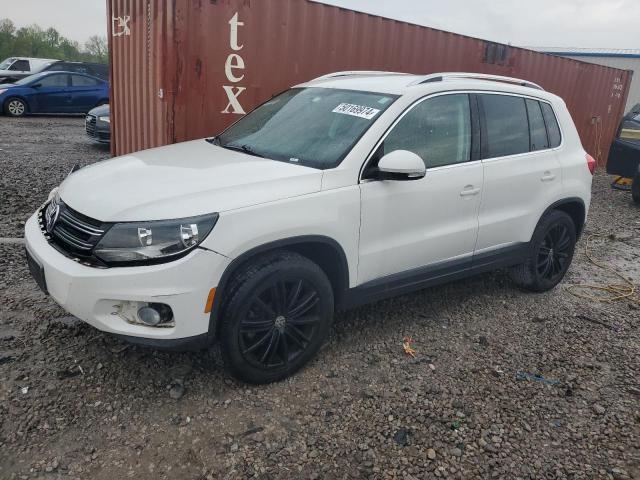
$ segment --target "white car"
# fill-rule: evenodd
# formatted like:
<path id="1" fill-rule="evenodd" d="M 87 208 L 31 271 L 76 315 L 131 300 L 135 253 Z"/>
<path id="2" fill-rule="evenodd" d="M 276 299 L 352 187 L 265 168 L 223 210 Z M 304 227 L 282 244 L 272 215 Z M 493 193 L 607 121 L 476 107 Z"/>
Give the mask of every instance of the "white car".
<path id="1" fill-rule="evenodd" d="M 25 225 L 29 268 L 43 290 L 70 313 L 99 329 L 139 343 L 160 347 L 191 348 L 219 342 L 227 370 L 245 382 L 262 383 L 283 379 L 311 360 L 326 339 L 336 310 L 502 267 L 509 267 L 518 285 L 539 293 L 559 284 L 568 268 L 589 207 L 594 160 L 585 153 L 564 101 L 534 84 L 517 79 L 473 74 L 410 75 L 379 72 L 341 72 L 322 77 L 291 89 L 263 104 L 213 139 L 191 141 L 115 158 L 72 172 Z"/>
<path id="2" fill-rule="evenodd" d="M 0 62 L 0 83 L 9 83 L 39 72 L 49 65 L 59 61 L 54 59 L 48 59 L 25 57 L 10 57 Z"/>

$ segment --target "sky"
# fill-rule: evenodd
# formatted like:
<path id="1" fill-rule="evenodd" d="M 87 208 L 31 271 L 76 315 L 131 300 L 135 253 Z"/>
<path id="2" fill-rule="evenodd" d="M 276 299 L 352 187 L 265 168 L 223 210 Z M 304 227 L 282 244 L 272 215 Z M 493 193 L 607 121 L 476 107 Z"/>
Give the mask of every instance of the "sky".
<path id="1" fill-rule="evenodd" d="M 322 0 L 327 3 L 454 32 L 519 46 L 546 47 L 544 46 L 640 49 L 640 0 L 378 0 Z M 66 36 L 83 43 L 92 35 L 106 35 L 106 0 L 0 0 L 0 17 L 8 17 L 20 26 L 36 23 L 44 27 L 53 26 Z"/>

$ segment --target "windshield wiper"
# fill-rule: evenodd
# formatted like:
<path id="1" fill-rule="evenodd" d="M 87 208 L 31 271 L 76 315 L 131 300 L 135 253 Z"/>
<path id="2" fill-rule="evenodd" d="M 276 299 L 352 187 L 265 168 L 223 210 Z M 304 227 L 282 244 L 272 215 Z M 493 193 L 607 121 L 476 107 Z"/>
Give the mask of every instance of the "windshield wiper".
<path id="1" fill-rule="evenodd" d="M 221 147 L 232 150 L 240 151 L 247 154 L 258 157 L 262 158 L 266 158 L 262 154 L 255 152 L 252 148 L 245 144 L 244 145 L 230 144 L 223 144 L 225 145 L 220 144 Z"/>
<path id="2" fill-rule="evenodd" d="M 220 143 L 219 137 L 217 136 L 213 136 L 215 137 L 207 138 L 206 137 L 205 141 L 213 145 L 219 145 Z"/>

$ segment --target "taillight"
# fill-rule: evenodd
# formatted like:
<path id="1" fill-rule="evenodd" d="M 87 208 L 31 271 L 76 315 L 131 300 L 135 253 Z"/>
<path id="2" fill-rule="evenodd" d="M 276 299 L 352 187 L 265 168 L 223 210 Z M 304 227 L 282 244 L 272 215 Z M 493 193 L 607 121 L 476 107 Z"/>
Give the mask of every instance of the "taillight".
<path id="1" fill-rule="evenodd" d="M 586 157 L 588 168 L 591 174 L 593 175 L 595 171 L 596 167 L 596 161 L 591 155 L 587 154 L 586 153 Z"/>

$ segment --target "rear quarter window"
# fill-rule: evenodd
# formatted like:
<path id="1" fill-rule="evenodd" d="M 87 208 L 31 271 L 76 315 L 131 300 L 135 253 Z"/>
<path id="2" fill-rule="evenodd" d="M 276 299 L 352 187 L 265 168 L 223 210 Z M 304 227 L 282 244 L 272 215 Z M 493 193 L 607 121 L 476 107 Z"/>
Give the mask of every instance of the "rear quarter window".
<path id="1" fill-rule="evenodd" d="M 550 148 L 558 147 L 561 143 L 561 134 L 558 122 L 553 109 L 550 104 L 541 101 L 541 105 L 545 122 L 547 128 L 549 139 L 549 144 Z"/>
<path id="2" fill-rule="evenodd" d="M 526 99 L 526 103 L 529 120 L 530 133 L 531 139 L 531 152 L 548 149 L 549 145 L 546 128 L 540 104 L 537 100 Z"/>

